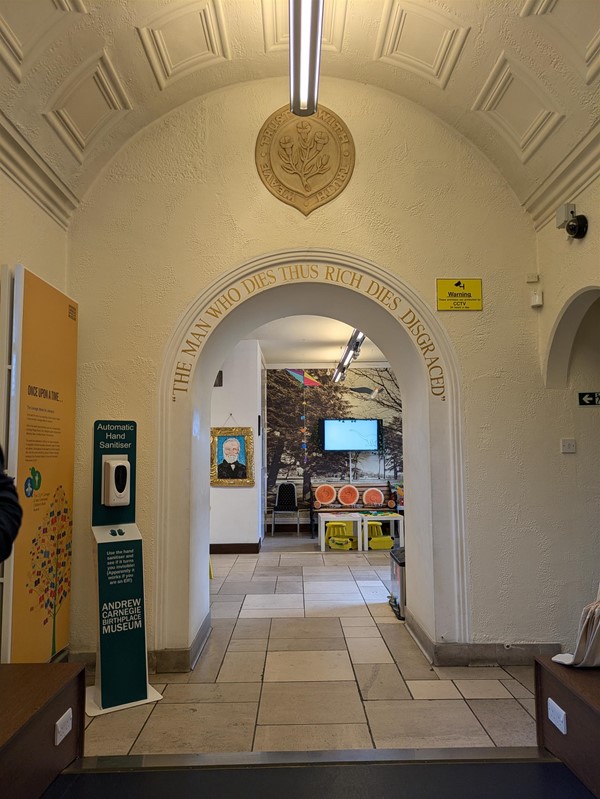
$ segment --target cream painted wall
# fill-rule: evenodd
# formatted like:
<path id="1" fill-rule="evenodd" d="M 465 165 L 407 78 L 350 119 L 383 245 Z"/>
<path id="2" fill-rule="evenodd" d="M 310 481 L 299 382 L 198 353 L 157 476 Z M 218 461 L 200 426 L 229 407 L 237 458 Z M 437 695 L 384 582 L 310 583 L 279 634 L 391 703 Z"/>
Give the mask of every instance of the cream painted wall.
<path id="1" fill-rule="evenodd" d="M 573 197 L 567 196 L 565 200 L 576 204 L 577 213 L 586 215 L 589 223 L 588 232 L 584 239 L 578 240 L 569 238 L 563 229 L 557 229 L 553 220 L 540 230 L 537 237 L 538 243 L 538 259 L 540 278 L 540 286 L 544 292 L 544 307 L 538 312 L 541 344 L 540 353 L 541 363 L 544 364 L 551 342 L 555 321 L 565 307 L 576 293 L 594 286 L 600 290 L 600 176 L 590 186 Z"/>
<path id="2" fill-rule="evenodd" d="M 223 487 L 210 487 L 210 544 L 256 544 L 261 537 L 262 521 L 260 514 L 260 479 L 262 463 L 261 440 L 258 436 L 257 421 L 260 412 L 261 352 L 257 341 L 250 340 L 239 342 L 232 354 L 223 364 L 223 386 L 212 390 L 211 426 L 222 427 L 249 427 L 253 430 L 255 486 Z"/>
<path id="3" fill-rule="evenodd" d="M 70 228 L 69 289 L 80 304 L 79 464 L 76 480 L 74 601 L 73 649 L 95 647 L 92 555 L 89 530 L 91 425 L 96 418 L 135 418 L 138 422 L 138 524 L 145 538 L 150 647 L 154 630 L 152 603 L 157 542 L 169 532 L 157 529 L 157 379 L 167 343 L 187 307 L 212 281 L 256 255 L 296 247 L 326 247 L 363 256 L 400 277 L 434 308 L 436 277 L 482 277 L 484 289 L 484 312 L 438 314 L 458 354 L 462 375 L 467 532 L 473 641 L 570 641 L 573 607 L 583 600 L 596 565 L 584 560 L 573 569 L 572 598 L 568 607 L 561 602 L 562 567 L 573 551 L 589 547 L 597 521 L 583 508 L 581 525 L 568 539 L 562 532 L 570 515 L 576 475 L 562 473 L 557 448 L 558 431 L 566 429 L 571 414 L 563 394 L 545 390 L 539 367 L 538 313 L 530 308 L 525 274 L 535 270 L 536 249 L 533 226 L 502 179 L 485 158 L 457 134 L 415 105 L 368 86 L 330 79 L 323 81 L 320 101 L 341 115 L 353 134 L 357 152 L 356 168 L 348 188 L 338 199 L 307 217 L 274 199 L 259 182 L 254 163 L 255 136 L 268 115 L 288 101 L 284 79 L 249 83 L 203 97 L 162 119 L 123 149 L 88 193 Z M 441 518 L 446 511 L 432 496 L 432 512 Z"/>
<path id="4" fill-rule="evenodd" d="M 54 221 L 11 180 L 0 171 L 0 263 L 12 266 L 19 263 L 61 291 L 66 291 L 67 251 L 67 232 Z"/>

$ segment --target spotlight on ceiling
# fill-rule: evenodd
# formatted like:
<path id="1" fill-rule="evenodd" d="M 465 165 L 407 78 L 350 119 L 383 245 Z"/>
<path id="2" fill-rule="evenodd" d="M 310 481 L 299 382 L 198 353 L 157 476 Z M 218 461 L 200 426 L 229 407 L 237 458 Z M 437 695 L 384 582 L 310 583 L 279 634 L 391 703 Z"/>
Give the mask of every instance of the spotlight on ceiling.
<path id="1" fill-rule="evenodd" d="M 338 382 L 345 379 L 345 373 L 351 362 L 360 355 L 360 348 L 365 338 L 365 334 L 354 328 L 338 364 L 335 369 L 332 376 L 332 382 Z"/>
<path id="2" fill-rule="evenodd" d="M 308 116 L 316 113 L 318 91 L 323 11 L 323 0 L 289 0 L 290 81 L 290 109 L 293 114 L 301 116 Z"/>

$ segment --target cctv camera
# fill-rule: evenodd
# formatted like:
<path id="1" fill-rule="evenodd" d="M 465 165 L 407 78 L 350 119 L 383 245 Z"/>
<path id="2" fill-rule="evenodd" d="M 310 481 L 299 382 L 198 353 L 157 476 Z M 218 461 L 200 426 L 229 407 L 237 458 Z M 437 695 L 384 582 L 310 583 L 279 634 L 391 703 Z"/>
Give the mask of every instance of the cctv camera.
<path id="1" fill-rule="evenodd" d="M 586 216 L 582 215 L 576 215 L 567 221 L 565 228 L 567 235 L 571 238 L 581 239 L 585 237 L 588 229 L 588 221 Z"/>

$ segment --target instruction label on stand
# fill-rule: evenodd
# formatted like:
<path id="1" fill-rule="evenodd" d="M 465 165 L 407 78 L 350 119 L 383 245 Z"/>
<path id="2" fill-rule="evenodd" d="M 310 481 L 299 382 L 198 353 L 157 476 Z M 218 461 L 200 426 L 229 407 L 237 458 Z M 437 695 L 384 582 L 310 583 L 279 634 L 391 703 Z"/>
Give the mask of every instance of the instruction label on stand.
<path id="1" fill-rule="evenodd" d="M 147 698 L 147 667 L 144 604 L 142 543 L 141 536 L 135 525 L 123 525 L 112 527 L 97 527 L 93 530 L 98 548 L 99 627 L 100 636 L 98 666 L 100 673 L 99 687 L 100 691 L 99 707 L 107 708 L 143 700 Z"/>

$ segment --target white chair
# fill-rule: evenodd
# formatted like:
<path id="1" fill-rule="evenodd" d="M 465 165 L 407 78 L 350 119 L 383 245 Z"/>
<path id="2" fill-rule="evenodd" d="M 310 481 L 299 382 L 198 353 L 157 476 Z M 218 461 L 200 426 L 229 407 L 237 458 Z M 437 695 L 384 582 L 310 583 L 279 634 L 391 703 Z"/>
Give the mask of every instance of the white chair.
<path id="1" fill-rule="evenodd" d="M 276 513 L 283 513 L 288 515 L 296 513 L 297 525 L 297 534 L 299 537 L 299 510 L 296 493 L 296 487 L 294 483 L 290 482 L 283 482 L 278 485 L 275 504 L 272 513 L 272 520 L 271 535 L 274 535 L 275 517 Z"/>

